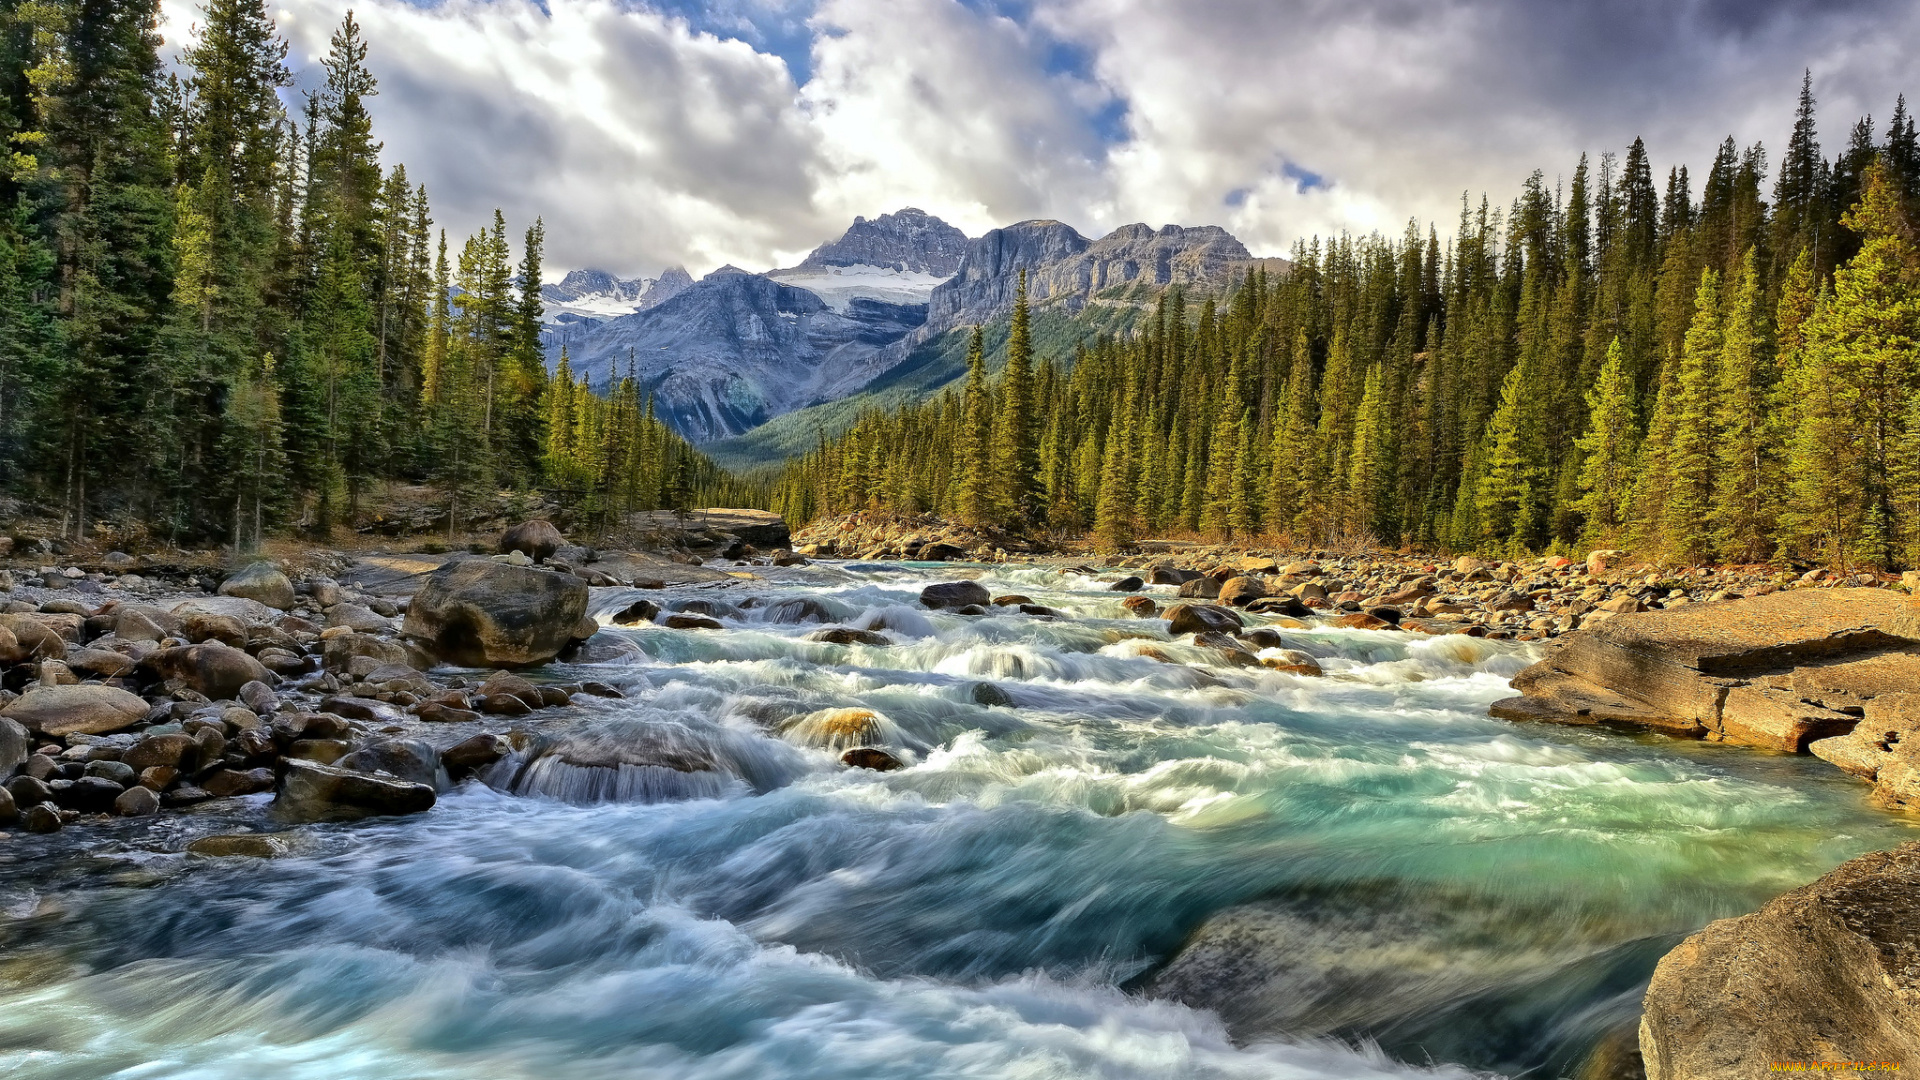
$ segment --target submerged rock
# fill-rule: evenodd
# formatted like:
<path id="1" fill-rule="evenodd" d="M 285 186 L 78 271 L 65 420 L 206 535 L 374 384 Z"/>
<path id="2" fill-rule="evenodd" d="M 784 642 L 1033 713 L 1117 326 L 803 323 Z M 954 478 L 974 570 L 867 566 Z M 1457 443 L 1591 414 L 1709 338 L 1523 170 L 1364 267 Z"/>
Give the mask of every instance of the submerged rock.
<path id="1" fill-rule="evenodd" d="M 520 795 L 543 795 L 571 803 L 631 802 L 646 803 L 720 797 L 738 782 L 738 771 L 718 755 L 712 742 L 682 725 L 658 723 L 626 723 L 539 740 L 487 767 L 481 777 L 489 786 Z"/>
<path id="2" fill-rule="evenodd" d="M 809 636 L 809 640 L 840 645 L 862 645 L 876 647 L 888 647 L 893 643 L 881 634 L 870 630 L 842 627 L 835 627 L 817 631 Z"/>
<path id="3" fill-rule="evenodd" d="M 1683 942 L 1659 962 L 1645 996 L 1639 1039 L 1649 1080 L 1732 1080 L 1764 1075 L 1775 1061 L 1920 1061 L 1920 843 L 1909 843 L 1893 850 L 1868 854 L 1846 863 L 1810 885 L 1785 894 L 1751 915 L 1717 921 Z"/>

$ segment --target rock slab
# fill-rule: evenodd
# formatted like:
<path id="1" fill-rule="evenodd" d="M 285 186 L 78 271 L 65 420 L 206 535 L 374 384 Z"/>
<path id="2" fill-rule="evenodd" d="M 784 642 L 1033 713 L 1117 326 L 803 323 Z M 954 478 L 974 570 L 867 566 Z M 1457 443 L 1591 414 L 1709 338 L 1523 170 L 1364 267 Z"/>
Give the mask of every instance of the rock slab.
<path id="1" fill-rule="evenodd" d="M 1773 1061 L 1920 1061 L 1920 841 L 1853 859 L 1806 887 L 1781 895 L 1754 914 L 1714 922 L 1676 947 L 1657 966 L 1645 998 L 1639 1039 L 1649 1080 L 1728 1080 L 1766 1075 Z"/>

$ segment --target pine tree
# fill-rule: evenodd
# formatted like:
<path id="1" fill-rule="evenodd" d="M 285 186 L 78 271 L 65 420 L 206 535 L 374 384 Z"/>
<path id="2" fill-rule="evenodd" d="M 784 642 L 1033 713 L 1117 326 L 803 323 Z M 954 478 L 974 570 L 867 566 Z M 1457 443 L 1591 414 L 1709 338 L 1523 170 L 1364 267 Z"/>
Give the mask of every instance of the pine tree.
<path id="1" fill-rule="evenodd" d="M 1715 544 L 1724 557 L 1753 562 L 1768 556 L 1777 517 L 1778 451 L 1769 400 L 1773 379 L 1767 360 L 1756 252 L 1750 247 L 1742 260 L 1738 281 L 1728 297 L 1719 367 L 1717 443 L 1714 447 L 1716 470 L 1712 519 L 1715 524 Z"/>
<path id="2" fill-rule="evenodd" d="M 1025 270 L 1018 277 L 1007 346 L 1007 358 L 999 390 L 999 415 L 993 431 L 991 470 L 999 486 L 998 512 L 1023 520 L 1031 520 L 1038 508 L 1037 474 L 1038 466 L 1034 416 L 1031 334 Z"/>
<path id="3" fill-rule="evenodd" d="M 1607 359 L 1593 388 L 1585 395 L 1590 419 L 1577 447 L 1583 458 L 1579 486 L 1582 493 L 1577 507 L 1585 519 L 1588 537 L 1600 546 L 1618 541 L 1627 523 L 1638 453 L 1637 425 L 1633 407 L 1634 390 L 1617 337 L 1608 348 Z"/>
<path id="4" fill-rule="evenodd" d="M 1716 523 L 1712 518 L 1716 450 L 1722 445 L 1719 361 L 1725 346 L 1719 292 L 1719 276 L 1712 268 L 1703 271 L 1695 298 L 1693 321 L 1687 332 L 1672 399 L 1672 425 L 1664 467 L 1665 497 L 1660 507 L 1659 531 L 1663 548 L 1687 562 L 1699 562 L 1713 555 Z"/>

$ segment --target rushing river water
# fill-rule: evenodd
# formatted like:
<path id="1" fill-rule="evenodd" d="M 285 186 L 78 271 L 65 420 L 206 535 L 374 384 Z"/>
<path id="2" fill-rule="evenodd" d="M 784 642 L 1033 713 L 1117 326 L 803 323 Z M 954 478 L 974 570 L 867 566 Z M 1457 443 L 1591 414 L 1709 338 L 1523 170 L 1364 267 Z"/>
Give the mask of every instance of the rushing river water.
<path id="1" fill-rule="evenodd" d="M 1325 678 L 1225 666 L 1214 652 L 1166 641 L 1165 621 L 1128 619 L 1100 580 L 1033 567 L 989 567 L 982 583 L 1059 609 L 1065 617 L 959 617 L 920 610 L 917 591 L 953 569 L 859 563 L 798 568 L 733 588 L 669 591 L 719 602 L 724 631 L 618 630 L 642 650 L 628 660 L 555 673 L 616 683 L 631 695 L 534 718 L 593 743 L 693 747 L 725 774 L 677 801 L 580 804 L 582 776 L 522 769 L 519 796 L 469 782 L 417 817 L 297 828 L 280 859 L 205 859 L 177 854 L 194 835 L 275 826 L 261 798 L 211 811 L 0 842 L 0 1075 L 11 1077 L 373 1078 L 1330 1077 L 1571 1073 L 1594 1040 L 1633 1022 L 1647 975 L 1663 950 L 1710 919 L 1747 911 L 1858 853 L 1906 839 L 1905 825 L 1864 805 L 1864 788 L 1817 761 L 1585 729 L 1508 725 L 1484 714 L 1532 654 L 1521 644 L 1352 630 L 1286 630 L 1287 644 L 1319 657 Z M 1255 942 L 1292 975 L 1259 997 L 1198 1010 L 1151 994 L 1159 969 L 1211 915 L 1258 901 L 1287 931 Z M 799 716 L 844 705 L 874 709 L 902 771 L 847 770 Z M 769 601 L 810 595 L 844 624 L 884 629 L 892 648 L 808 642 L 819 623 L 770 623 Z M 1181 984 L 1188 993 L 1233 988 L 1201 971 Z M 597 589 L 597 608 L 611 611 L 639 594 Z"/>

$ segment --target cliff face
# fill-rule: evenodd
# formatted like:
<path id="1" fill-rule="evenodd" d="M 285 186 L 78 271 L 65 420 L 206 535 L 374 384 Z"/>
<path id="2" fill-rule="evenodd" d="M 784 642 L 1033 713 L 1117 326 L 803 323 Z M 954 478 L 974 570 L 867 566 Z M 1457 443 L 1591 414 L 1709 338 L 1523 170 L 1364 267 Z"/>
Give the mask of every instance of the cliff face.
<path id="1" fill-rule="evenodd" d="M 958 326 L 987 322 L 1012 307 L 1020 269 L 1029 271 L 1030 298 L 1036 301 L 1046 298 L 1042 269 L 1071 259 L 1086 251 L 1091 243 L 1070 226 L 1054 220 L 1031 220 L 991 231 L 970 243 L 954 277 L 935 289 L 929 301 L 927 326 L 914 336 L 916 343 Z"/>
<path id="2" fill-rule="evenodd" d="M 655 308 L 599 324 L 571 346 L 574 371 L 587 374 L 596 390 L 627 374 L 630 362 L 642 388 L 653 393 L 659 416 L 694 442 L 736 435 L 776 415 L 852 393 L 882 371 L 881 351 L 925 320 L 925 307 L 855 299 L 844 312 L 835 311 L 813 293 L 734 269 L 716 272 Z"/>

